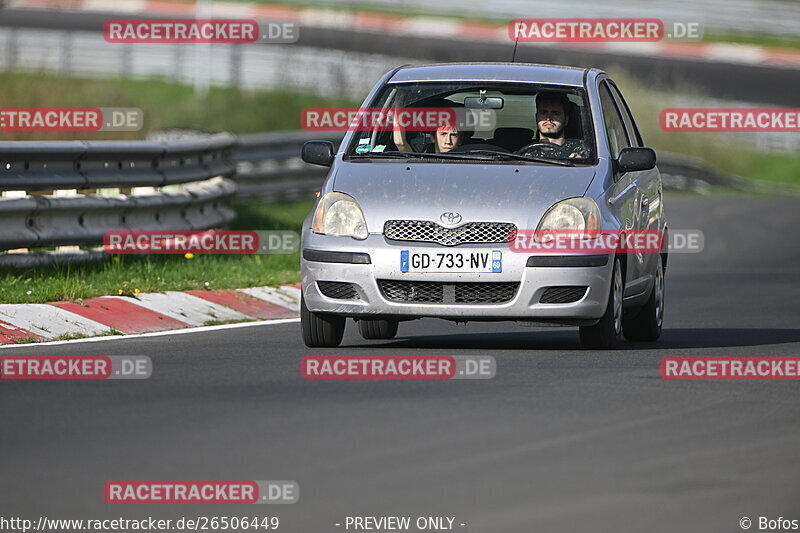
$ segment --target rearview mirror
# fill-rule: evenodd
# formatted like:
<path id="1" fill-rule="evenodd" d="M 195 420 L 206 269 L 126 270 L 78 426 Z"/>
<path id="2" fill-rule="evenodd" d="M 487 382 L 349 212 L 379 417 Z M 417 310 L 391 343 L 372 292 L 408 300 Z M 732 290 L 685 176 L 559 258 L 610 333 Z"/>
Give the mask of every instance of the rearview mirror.
<path id="1" fill-rule="evenodd" d="M 656 154 L 654 150 L 650 148 L 640 147 L 629 147 L 621 150 L 617 161 L 618 169 L 625 172 L 632 172 L 649 170 L 654 168 L 656 164 Z"/>
<path id="2" fill-rule="evenodd" d="M 317 165 L 326 166 L 331 166 L 334 156 L 334 146 L 332 142 L 328 141 L 308 141 L 303 144 L 301 152 L 301 157 L 304 162 Z"/>
<path id="3" fill-rule="evenodd" d="M 503 109 L 504 103 L 504 99 L 499 97 L 489 97 L 485 98 L 479 97 L 465 97 L 464 102 L 464 107 L 471 109 Z"/>

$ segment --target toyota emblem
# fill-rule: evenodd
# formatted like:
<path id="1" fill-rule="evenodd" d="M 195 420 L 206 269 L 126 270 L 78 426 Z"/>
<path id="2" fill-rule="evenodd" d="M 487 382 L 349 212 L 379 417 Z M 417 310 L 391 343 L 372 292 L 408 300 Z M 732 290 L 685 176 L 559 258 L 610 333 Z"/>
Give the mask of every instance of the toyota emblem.
<path id="1" fill-rule="evenodd" d="M 448 225 L 454 225 L 459 223 L 462 221 L 462 217 L 459 213 L 451 212 L 445 212 L 440 216 L 440 220 L 444 223 Z"/>

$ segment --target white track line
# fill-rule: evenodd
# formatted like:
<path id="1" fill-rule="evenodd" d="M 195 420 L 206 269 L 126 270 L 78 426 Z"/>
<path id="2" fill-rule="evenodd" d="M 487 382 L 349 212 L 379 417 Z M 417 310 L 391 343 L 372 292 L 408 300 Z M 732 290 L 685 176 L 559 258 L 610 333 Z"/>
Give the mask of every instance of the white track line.
<path id="1" fill-rule="evenodd" d="M 278 319 L 211 326 L 205 326 L 139 334 L 112 336 L 93 337 L 82 339 L 63 340 L 26 344 L 10 344 L 0 345 L 0 350 L 7 349 L 21 349 L 45 346 L 49 346 L 78 343 L 110 341 L 116 341 L 130 339 L 163 336 L 197 333 L 228 329 L 233 329 L 257 326 L 275 325 L 289 323 L 299 322 L 301 318 Z"/>

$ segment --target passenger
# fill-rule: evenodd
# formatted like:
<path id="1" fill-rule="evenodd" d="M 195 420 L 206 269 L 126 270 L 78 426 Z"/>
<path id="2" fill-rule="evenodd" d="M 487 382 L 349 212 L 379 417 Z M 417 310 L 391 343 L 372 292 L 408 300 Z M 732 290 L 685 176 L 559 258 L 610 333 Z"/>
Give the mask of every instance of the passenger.
<path id="1" fill-rule="evenodd" d="M 456 125 L 450 124 L 441 124 L 435 131 L 428 133 L 428 140 L 423 147 L 421 152 L 426 153 L 446 153 L 461 145 L 465 137 L 464 133 L 460 131 Z M 395 121 L 393 129 L 393 140 L 399 151 L 404 152 L 412 152 L 415 150 L 407 140 L 405 131 Z M 399 108 L 404 107 L 405 99 L 405 95 L 398 95 L 395 101 L 395 106 Z"/>
<path id="2" fill-rule="evenodd" d="M 455 126 L 445 124 L 441 126 L 435 131 L 428 134 L 428 140 L 421 151 L 424 153 L 446 153 L 461 145 L 465 135 Z M 405 130 L 395 127 L 393 131 L 393 140 L 399 151 L 404 152 L 414 152 L 412 146 L 407 142 Z"/>
<path id="3" fill-rule="evenodd" d="M 435 152 L 442 153 L 448 152 L 462 144 L 464 136 L 463 133 L 458 130 L 456 126 L 447 125 L 443 125 L 434 132 L 430 133 L 435 148 Z"/>
<path id="4" fill-rule="evenodd" d="M 569 122 L 569 111 L 571 104 L 564 93 L 548 92 L 539 92 L 536 97 L 536 113 L 537 133 L 535 142 L 524 147 L 517 151 L 518 154 L 536 157 L 575 158 L 587 158 L 589 153 L 584 141 L 579 139 L 565 139 L 565 128 Z"/>

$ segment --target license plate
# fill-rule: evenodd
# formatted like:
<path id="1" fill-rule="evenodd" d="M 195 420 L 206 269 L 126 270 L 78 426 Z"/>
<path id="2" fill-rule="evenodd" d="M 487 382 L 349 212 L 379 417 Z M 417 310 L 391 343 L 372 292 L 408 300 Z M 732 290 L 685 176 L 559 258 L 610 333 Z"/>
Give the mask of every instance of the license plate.
<path id="1" fill-rule="evenodd" d="M 401 250 L 400 270 L 404 273 L 426 272 L 487 273 L 502 273 L 502 252 L 497 250 L 482 252 L 440 252 L 432 253 Z"/>

